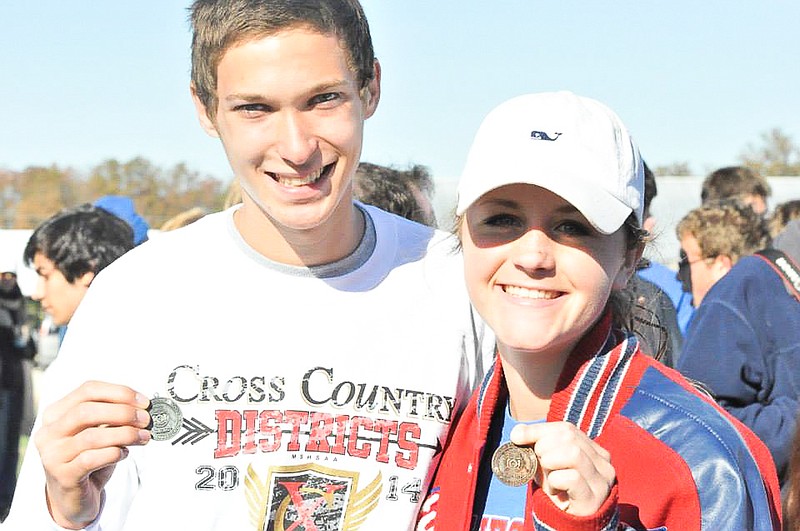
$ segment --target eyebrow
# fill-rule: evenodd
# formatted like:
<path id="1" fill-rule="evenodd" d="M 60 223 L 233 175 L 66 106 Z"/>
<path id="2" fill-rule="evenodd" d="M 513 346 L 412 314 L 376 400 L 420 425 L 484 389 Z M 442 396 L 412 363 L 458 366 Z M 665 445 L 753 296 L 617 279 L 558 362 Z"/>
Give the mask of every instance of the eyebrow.
<path id="1" fill-rule="evenodd" d="M 224 101 L 229 102 L 237 101 L 252 102 L 261 102 L 268 101 L 269 97 L 265 94 L 249 93 L 233 93 L 228 95 L 224 99 Z M 305 91 L 308 94 L 318 94 L 338 89 L 348 84 L 347 80 L 337 80 L 335 81 L 324 82 L 316 85 Z"/>
<path id="2" fill-rule="evenodd" d="M 498 199 L 490 199 L 485 202 L 485 204 L 490 204 L 502 207 L 519 209 L 522 208 L 520 202 L 510 199 L 496 198 Z M 568 214 L 573 213 L 581 213 L 573 204 L 566 203 L 554 209 L 556 213 Z"/>

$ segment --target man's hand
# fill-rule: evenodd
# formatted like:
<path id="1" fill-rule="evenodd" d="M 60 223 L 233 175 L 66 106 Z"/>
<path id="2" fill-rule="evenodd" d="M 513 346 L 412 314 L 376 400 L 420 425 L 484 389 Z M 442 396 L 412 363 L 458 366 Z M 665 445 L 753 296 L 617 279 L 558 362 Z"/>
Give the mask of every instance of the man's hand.
<path id="1" fill-rule="evenodd" d="M 42 424 L 34 439 L 46 474 L 46 494 L 50 513 L 57 524 L 68 529 L 81 529 L 98 517 L 101 501 L 101 494 L 117 463 L 128 455 L 128 446 L 145 444 L 150 440 L 148 407 L 149 399 L 127 387 L 103 382 L 88 381 L 43 411 Z"/>

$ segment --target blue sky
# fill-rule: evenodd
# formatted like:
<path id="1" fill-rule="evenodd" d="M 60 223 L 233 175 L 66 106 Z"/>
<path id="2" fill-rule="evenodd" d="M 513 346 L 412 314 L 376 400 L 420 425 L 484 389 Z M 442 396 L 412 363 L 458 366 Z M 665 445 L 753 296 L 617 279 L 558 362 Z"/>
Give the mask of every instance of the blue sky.
<path id="1" fill-rule="evenodd" d="M 697 175 L 734 162 L 749 143 L 758 144 L 761 134 L 777 126 L 800 144 L 800 38 L 800 1 L 667 1 L 625 0 L 613 2 L 514 0 L 364 0 L 377 54 L 383 65 L 383 97 L 377 113 L 367 124 L 363 160 L 400 166 L 416 163 L 427 165 L 438 180 L 452 180 L 458 176 L 474 132 L 486 112 L 505 99 L 526 92 L 566 89 L 604 101 L 620 115 L 637 140 L 645 159 L 653 167 L 686 160 Z M 227 180 L 231 176 L 220 144 L 200 130 L 188 93 L 190 32 L 185 17 L 189 2 L 169 0 L 105 1 L 72 0 L 0 1 L 0 168 L 21 170 L 30 165 L 56 164 L 84 170 L 109 158 L 124 160 L 140 155 L 165 168 L 183 161 L 191 168 Z"/>

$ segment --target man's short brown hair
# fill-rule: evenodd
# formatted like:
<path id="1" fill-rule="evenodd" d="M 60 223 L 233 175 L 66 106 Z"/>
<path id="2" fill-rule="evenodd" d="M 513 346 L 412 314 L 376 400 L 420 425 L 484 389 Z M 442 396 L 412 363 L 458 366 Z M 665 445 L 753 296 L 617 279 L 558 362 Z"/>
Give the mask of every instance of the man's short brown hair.
<path id="1" fill-rule="evenodd" d="M 702 203 L 732 199 L 744 200 L 748 196 L 753 195 L 762 197 L 765 201 L 771 194 L 771 188 L 766 179 L 756 172 L 744 166 L 731 166 L 718 169 L 707 176 L 702 185 L 701 196 Z"/>

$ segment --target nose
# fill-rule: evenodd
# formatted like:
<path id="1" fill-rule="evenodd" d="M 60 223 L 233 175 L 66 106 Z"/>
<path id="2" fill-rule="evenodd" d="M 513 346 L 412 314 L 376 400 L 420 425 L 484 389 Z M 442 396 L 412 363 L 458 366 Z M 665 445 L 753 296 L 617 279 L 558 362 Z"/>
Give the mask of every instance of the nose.
<path id="1" fill-rule="evenodd" d="M 515 266 L 529 274 L 532 274 L 550 271 L 555 267 L 555 261 L 553 255 L 552 240 L 542 231 L 533 227 L 515 242 L 513 253 L 513 258 Z"/>
<path id="2" fill-rule="evenodd" d="M 313 132 L 311 125 L 301 112 L 293 110 L 287 110 L 278 117 L 280 123 L 277 129 L 277 143 L 279 156 L 293 166 L 299 166 L 307 163 L 316 152 L 318 147 L 318 142 Z"/>
<path id="3" fill-rule="evenodd" d="M 31 295 L 31 298 L 35 301 L 40 301 L 44 298 L 45 294 L 45 285 L 44 278 L 38 275 L 34 291 Z"/>

